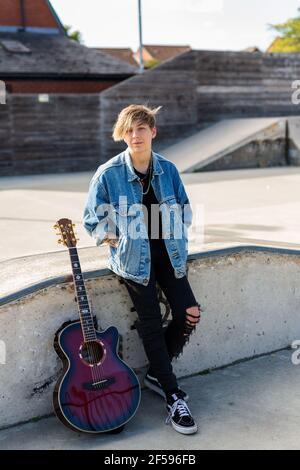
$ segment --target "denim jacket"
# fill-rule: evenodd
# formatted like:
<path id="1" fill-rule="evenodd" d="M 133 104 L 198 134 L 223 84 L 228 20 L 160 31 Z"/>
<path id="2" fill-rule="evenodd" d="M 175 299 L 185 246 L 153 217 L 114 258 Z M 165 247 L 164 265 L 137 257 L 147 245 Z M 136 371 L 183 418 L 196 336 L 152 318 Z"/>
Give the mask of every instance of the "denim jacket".
<path id="1" fill-rule="evenodd" d="M 151 260 L 150 245 L 142 209 L 142 185 L 139 177 L 134 170 L 128 147 L 126 150 L 99 166 L 90 183 L 89 191 L 83 217 L 83 224 L 88 233 L 95 238 L 97 246 L 101 245 L 108 231 L 115 231 L 119 242 L 116 247 L 109 245 L 108 268 L 120 276 L 144 285 L 148 284 L 150 277 L 150 266 Z M 172 264 L 176 278 L 182 278 L 186 273 L 186 265 L 188 250 L 188 243 L 187 230 L 192 221 L 192 212 L 187 194 L 175 164 L 159 154 L 152 151 L 153 170 L 151 183 L 159 205 L 159 210 L 162 216 L 164 242 Z M 138 219 L 139 224 L 135 224 Z"/>

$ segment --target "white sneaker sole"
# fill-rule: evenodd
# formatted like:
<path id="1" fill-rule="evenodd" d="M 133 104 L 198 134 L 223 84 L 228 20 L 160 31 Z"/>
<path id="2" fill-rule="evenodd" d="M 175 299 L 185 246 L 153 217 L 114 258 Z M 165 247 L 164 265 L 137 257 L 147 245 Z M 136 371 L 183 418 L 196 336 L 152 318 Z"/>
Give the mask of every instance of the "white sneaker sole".
<path id="1" fill-rule="evenodd" d="M 156 386 L 149 381 L 145 377 L 144 382 L 145 386 L 155 392 L 161 396 L 166 399 L 165 393 L 164 392 L 160 387 Z M 186 397 L 183 399 L 187 402 L 189 400 L 189 396 L 190 395 L 186 394 Z"/>
<path id="2" fill-rule="evenodd" d="M 196 424 L 192 427 L 187 428 L 185 427 L 180 426 L 175 423 L 171 420 L 171 423 L 173 427 L 176 431 L 180 433 L 185 434 L 187 435 L 196 433 L 198 429 L 197 424 Z"/>

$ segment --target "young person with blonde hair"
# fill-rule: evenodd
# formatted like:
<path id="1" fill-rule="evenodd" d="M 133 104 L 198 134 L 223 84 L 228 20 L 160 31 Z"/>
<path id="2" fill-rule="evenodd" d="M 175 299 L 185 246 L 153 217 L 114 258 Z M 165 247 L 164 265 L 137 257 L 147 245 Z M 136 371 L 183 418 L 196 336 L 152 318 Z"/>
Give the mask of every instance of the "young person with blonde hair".
<path id="1" fill-rule="evenodd" d="M 137 329 L 142 341 L 150 366 L 144 379 L 145 385 L 165 398 L 168 415 L 166 422 L 170 422 L 175 430 L 184 434 L 191 434 L 197 432 L 197 426 L 186 403 L 188 396 L 179 386 L 171 364 L 172 358 L 178 358 L 200 318 L 200 305 L 196 300 L 186 275 L 186 266 L 188 250 L 187 230 L 192 220 L 192 212 L 187 194 L 175 164 L 152 150 L 152 142 L 157 133 L 156 116 L 161 107 L 152 109 L 146 105 L 133 104 L 121 110 L 113 130 L 113 140 L 118 141 L 124 140 L 128 148 L 99 166 L 91 181 L 83 221 L 85 227 L 89 234 L 95 238 L 97 245 L 109 244 L 108 267 L 124 282 L 138 315 Z M 156 284 L 160 286 L 170 305 L 172 313 L 172 320 L 164 331 Z"/>

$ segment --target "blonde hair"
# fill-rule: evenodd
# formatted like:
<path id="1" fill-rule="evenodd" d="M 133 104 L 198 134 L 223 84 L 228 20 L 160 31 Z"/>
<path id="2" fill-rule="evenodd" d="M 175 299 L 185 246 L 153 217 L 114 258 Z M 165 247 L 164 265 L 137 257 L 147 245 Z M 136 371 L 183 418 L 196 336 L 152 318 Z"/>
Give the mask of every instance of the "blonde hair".
<path id="1" fill-rule="evenodd" d="M 113 136 L 114 141 L 119 141 L 123 140 L 127 132 L 132 126 L 134 122 L 148 124 L 150 128 L 154 128 L 156 124 L 156 120 L 155 116 L 162 107 L 162 106 L 157 107 L 152 109 L 145 105 L 132 104 L 121 110 L 118 116 L 116 123 L 114 124 L 112 138 Z"/>

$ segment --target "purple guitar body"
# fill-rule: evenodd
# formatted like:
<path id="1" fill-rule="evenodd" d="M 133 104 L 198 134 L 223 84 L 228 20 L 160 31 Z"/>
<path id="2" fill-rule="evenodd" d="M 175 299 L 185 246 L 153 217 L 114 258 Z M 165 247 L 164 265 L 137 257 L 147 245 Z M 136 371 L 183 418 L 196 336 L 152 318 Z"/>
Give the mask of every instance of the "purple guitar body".
<path id="1" fill-rule="evenodd" d="M 79 321 L 66 326 L 57 333 L 54 346 L 64 365 L 62 376 L 56 385 L 53 397 L 54 408 L 57 415 L 63 423 L 75 430 L 93 433 L 105 432 L 118 428 L 131 419 L 137 410 L 140 400 L 140 388 L 138 379 L 134 373 L 119 357 L 117 353 L 118 341 L 118 330 L 113 326 L 102 332 L 95 331 L 99 348 L 95 352 L 95 343 L 91 351 L 91 356 L 95 356 L 97 364 L 93 365 L 86 361 L 82 352 L 83 338 L 81 325 Z"/>
<path id="2" fill-rule="evenodd" d="M 63 424 L 74 430 L 89 433 L 118 432 L 135 414 L 139 406 L 141 395 L 139 380 L 133 371 L 118 355 L 119 335 L 118 330 L 113 326 L 101 331 L 95 329 L 93 317 L 91 313 L 76 247 L 72 246 L 76 241 L 72 227 L 73 225 L 69 219 L 59 219 L 56 228 L 60 228 L 64 243 L 68 245 L 79 312 L 80 320 L 65 324 L 55 333 L 54 347 L 63 364 L 63 370 L 53 392 L 53 399 L 54 411 Z"/>

